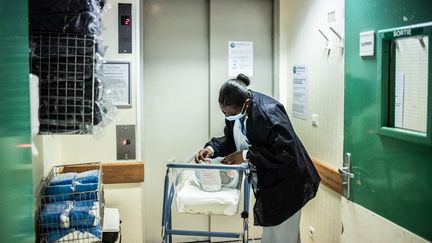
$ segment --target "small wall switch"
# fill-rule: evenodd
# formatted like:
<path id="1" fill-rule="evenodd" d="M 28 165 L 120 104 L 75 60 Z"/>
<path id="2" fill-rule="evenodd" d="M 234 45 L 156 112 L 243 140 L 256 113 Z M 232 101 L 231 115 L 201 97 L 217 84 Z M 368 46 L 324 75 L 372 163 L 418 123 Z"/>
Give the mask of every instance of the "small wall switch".
<path id="1" fill-rule="evenodd" d="M 332 10 L 328 12 L 327 15 L 327 19 L 328 23 L 331 23 L 336 21 L 336 10 Z"/>
<path id="2" fill-rule="evenodd" d="M 312 114 L 312 126 L 317 127 L 318 127 L 318 115 L 316 114 Z"/>

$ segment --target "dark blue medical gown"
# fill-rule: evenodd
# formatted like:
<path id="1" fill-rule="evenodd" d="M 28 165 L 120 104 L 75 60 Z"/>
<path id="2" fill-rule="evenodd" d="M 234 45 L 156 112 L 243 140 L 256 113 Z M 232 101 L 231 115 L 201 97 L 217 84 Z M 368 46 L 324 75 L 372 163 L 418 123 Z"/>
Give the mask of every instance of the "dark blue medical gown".
<path id="1" fill-rule="evenodd" d="M 272 98 L 257 92 L 251 91 L 252 106 L 247 111 L 248 119 L 246 120 L 247 134 L 250 146 L 246 157 L 256 168 L 258 181 L 255 194 L 256 200 L 254 207 L 254 224 L 262 226 L 272 226 L 280 224 L 298 211 L 311 199 L 315 196 L 319 186 L 320 178 L 308 154 L 300 140 L 296 135 L 283 105 Z M 227 121 L 223 137 L 213 138 L 205 145 L 212 147 L 215 151 L 213 157 L 224 156 L 236 151 L 236 147 L 233 137 L 233 128 L 234 122 Z"/>

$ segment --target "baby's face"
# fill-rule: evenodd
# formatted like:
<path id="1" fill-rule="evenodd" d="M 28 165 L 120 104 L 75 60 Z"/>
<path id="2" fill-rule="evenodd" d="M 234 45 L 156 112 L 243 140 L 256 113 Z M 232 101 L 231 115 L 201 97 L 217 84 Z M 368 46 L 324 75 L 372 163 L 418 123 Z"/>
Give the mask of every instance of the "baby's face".
<path id="1" fill-rule="evenodd" d="M 232 181 L 235 176 L 235 170 L 231 170 L 227 171 L 220 171 L 221 180 L 222 184 L 227 184 Z"/>
<path id="2" fill-rule="evenodd" d="M 235 171 L 236 170 L 230 170 L 225 173 L 227 173 L 227 177 L 228 175 L 232 180 L 234 178 L 236 174 Z"/>

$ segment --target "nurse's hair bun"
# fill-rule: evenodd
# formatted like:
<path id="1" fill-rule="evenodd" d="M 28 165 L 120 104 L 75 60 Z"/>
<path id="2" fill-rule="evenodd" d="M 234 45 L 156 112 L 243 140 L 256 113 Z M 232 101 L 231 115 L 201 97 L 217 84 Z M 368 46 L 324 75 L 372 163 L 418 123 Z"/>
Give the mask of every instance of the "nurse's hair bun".
<path id="1" fill-rule="evenodd" d="M 238 80 L 245 84 L 247 86 L 249 86 L 250 82 L 250 79 L 245 75 L 241 73 L 237 75 L 236 80 Z"/>

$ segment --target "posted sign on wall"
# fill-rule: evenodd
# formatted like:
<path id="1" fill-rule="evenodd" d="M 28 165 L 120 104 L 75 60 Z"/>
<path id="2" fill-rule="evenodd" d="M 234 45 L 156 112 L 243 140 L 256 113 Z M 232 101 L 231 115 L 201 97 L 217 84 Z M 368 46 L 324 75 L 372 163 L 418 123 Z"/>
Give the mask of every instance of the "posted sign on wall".
<path id="1" fill-rule="evenodd" d="M 228 77 L 234 77 L 241 73 L 245 74 L 246 76 L 253 77 L 253 42 L 239 41 L 228 41 Z"/>
<path id="2" fill-rule="evenodd" d="M 370 31 L 366 32 L 361 32 L 360 34 L 360 38 L 359 55 L 362 56 L 374 56 L 374 42 L 375 36 L 374 31 Z"/>
<path id="3" fill-rule="evenodd" d="M 130 63 L 126 62 L 108 62 L 103 65 L 103 72 L 105 88 L 105 95 L 106 99 L 110 100 L 113 104 L 119 107 L 131 107 L 130 90 Z"/>
<path id="4" fill-rule="evenodd" d="M 304 65 L 295 65 L 293 68 L 293 116 L 299 118 L 303 119 L 307 119 L 307 67 Z"/>

